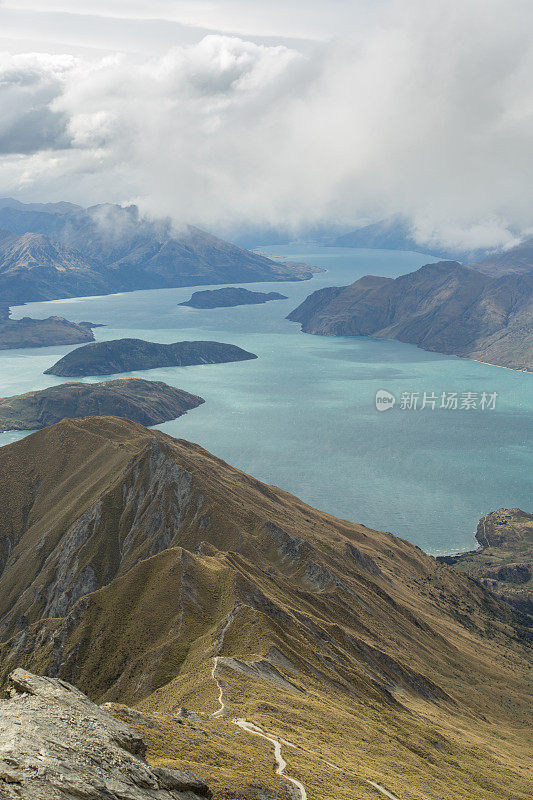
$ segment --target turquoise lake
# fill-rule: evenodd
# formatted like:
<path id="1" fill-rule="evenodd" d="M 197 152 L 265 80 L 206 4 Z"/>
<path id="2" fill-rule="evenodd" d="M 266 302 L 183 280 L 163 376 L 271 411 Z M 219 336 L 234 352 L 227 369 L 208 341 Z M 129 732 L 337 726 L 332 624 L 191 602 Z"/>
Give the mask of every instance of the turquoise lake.
<path id="1" fill-rule="evenodd" d="M 198 310 L 178 306 L 195 288 L 147 291 L 30 304 L 12 309 L 12 317 L 61 315 L 75 321 L 88 320 L 107 325 L 94 331 L 98 340 L 133 337 L 168 343 L 182 339 L 211 339 L 238 345 L 259 355 L 258 360 L 231 364 L 159 369 L 127 374 L 163 381 L 203 396 L 207 403 L 179 419 L 157 427 L 169 434 L 197 442 L 223 459 L 262 480 L 280 486 L 320 509 L 404 537 L 432 554 L 455 552 L 475 547 L 474 533 L 480 516 L 501 506 L 532 510 L 531 478 L 533 457 L 529 439 L 533 426 L 532 375 L 432 353 L 399 342 L 358 338 L 319 337 L 300 333 L 299 326 L 283 318 L 311 292 L 326 285 L 345 285 L 368 273 L 395 277 L 436 259 L 415 253 L 308 246 L 264 247 L 266 253 L 325 267 L 327 271 L 306 282 L 253 284 L 248 288 L 284 293 L 288 300 L 228 309 Z M 9 396 L 69 380 L 41 374 L 73 346 L 0 351 L 0 396 Z M 495 409 L 447 410 L 402 410 L 399 404 L 384 413 L 375 410 L 376 391 L 388 390 L 399 400 L 401 393 L 448 392 L 498 393 Z M 0 436 L 4 445 L 26 434 L 12 432 Z"/>

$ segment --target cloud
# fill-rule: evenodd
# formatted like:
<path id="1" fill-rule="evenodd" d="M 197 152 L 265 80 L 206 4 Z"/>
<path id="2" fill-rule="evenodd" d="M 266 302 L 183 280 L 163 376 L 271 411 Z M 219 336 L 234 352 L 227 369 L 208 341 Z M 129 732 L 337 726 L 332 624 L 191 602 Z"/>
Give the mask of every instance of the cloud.
<path id="1" fill-rule="evenodd" d="M 533 166 L 530 154 L 533 126 L 532 54 L 528 35 L 533 23 L 532 4 L 515 0 L 512 14 L 501 0 L 464 0 L 460 5 L 441 0 L 398 0 L 363 30 L 319 45 L 306 55 L 288 47 L 259 45 L 234 36 L 210 35 L 193 45 L 173 49 L 157 58 L 131 59 L 123 55 L 89 63 L 40 55 L 19 63 L 6 55 L 0 65 L 14 99 L 4 152 L 0 165 L 3 193 L 22 191 L 28 196 L 87 202 L 138 200 L 145 211 L 220 229 L 249 224 L 283 225 L 293 228 L 331 223 L 349 225 L 362 216 L 376 218 L 399 212 L 410 217 L 421 240 L 461 247 L 498 246 L 531 225 Z M 31 112 L 49 120 L 49 126 L 31 123 L 27 149 L 9 150 Z"/>
<path id="2" fill-rule="evenodd" d="M 24 10 L 45 13 L 91 16 L 112 19 L 137 20 L 161 20 L 233 34 L 264 37 L 277 36 L 312 39 L 321 41 L 345 33 L 346 27 L 358 24 L 383 4 L 384 0 L 330 0 L 326 3 L 321 0 L 269 0 L 268 4 L 255 0 L 91 0 L 3 0 L 2 6 L 7 9 L 19 11 Z"/>
<path id="3" fill-rule="evenodd" d="M 53 110 L 52 103 L 64 90 L 66 79 L 71 76 L 76 63 L 70 56 L 22 55 L 0 57 L 0 154 L 26 154 L 48 149 L 61 149 L 69 146 L 69 138 L 67 132 L 68 116 Z"/>

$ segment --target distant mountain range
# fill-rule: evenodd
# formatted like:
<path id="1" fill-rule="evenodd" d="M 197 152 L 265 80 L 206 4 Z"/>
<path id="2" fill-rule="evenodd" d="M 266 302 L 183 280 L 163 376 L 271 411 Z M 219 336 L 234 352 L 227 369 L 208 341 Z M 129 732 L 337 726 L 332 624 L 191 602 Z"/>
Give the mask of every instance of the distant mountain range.
<path id="1" fill-rule="evenodd" d="M 200 773 L 212 788 L 214 798 L 287 800 L 287 779 L 274 774 L 272 744 L 240 730 L 233 721 L 244 718 L 280 741 L 289 774 L 298 777 L 312 800 L 389 797 L 446 800 L 460 797 L 482 800 L 525 800 L 530 796 L 524 765 L 527 758 L 528 702 L 526 632 L 522 618 L 471 578 L 438 562 L 407 541 L 320 512 L 278 488 L 261 483 L 193 444 L 112 416 L 62 421 L 0 450 L 0 683 L 17 666 L 70 682 L 143 733 L 149 744 L 148 759 Z M 2 774 L 22 780 L 21 797 L 31 798 L 27 787 L 46 779 L 46 770 L 22 771 L 19 766 L 23 737 L 17 734 L 1 753 L 13 756 Z M 61 742 L 54 750 L 74 765 L 80 742 L 70 749 L 63 745 L 67 714 L 62 715 Z M 160 797 L 159 791 L 131 794 L 115 781 L 116 797 Z M 64 797 L 90 797 L 65 781 Z M 93 742 L 90 738 L 87 748 L 95 764 Z"/>
<path id="2" fill-rule="evenodd" d="M 489 252 L 485 249 L 476 249 L 470 250 L 440 246 L 435 246 L 421 242 L 413 236 L 412 226 L 408 219 L 398 215 L 371 224 L 362 226 L 350 232 L 331 238 L 328 242 L 331 246 L 356 248 L 387 249 L 419 252 L 442 259 L 452 259 L 466 263 L 486 257 Z"/>
<path id="3" fill-rule="evenodd" d="M 415 344 L 424 349 L 473 359 L 521 370 L 533 370 L 533 273 L 511 273 L 493 277 L 455 262 L 446 261 L 427 265 L 415 272 L 395 278 L 367 276 L 346 287 L 330 287 L 312 293 L 287 319 L 301 323 L 303 330 L 308 333 L 343 336 L 371 336 L 394 339 Z"/>
<path id="4" fill-rule="evenodd" d="M 151 221 L 143 218 L 135 206 L 99 205 L 86 209 L 66 203 L 26 205 L 10 199 L 0 200 L 0 300 L 11 304 L 65 297 L 107 294 L 112 292 L 218 283 L 299 280 L 309 279 L 315 270 L 304 265 L 286 265 L 233 245 L 193 226 L 175 230 L 169 220 Z"/>

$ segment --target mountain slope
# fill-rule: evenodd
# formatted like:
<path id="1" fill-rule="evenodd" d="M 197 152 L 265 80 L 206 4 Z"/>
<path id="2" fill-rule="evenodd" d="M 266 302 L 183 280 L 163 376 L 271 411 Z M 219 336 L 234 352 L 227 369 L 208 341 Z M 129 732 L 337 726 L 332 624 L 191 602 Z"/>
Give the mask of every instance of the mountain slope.
<path id="1" fill-rule="evenodd" d="M 131 704 L 163 721 L 154 725 L 158 752 L 170 766 L 175 750 L 162 734 L 167 719 L 183 705 L 211 714 L 217 710 L 220 691 L 228 714 L 241 716 L 295 744 L 290 772 L 305 784 L 310 800 L 337 800 L 343 796 L 377 797 L 376 790 L 361 780 L 365 775 L 404 800 L 473 800 L 524 800 L 527 796 L 524 729 L 527 719 L 526 657 L 517 620 L 509 609 L 467 577 L 440 564 L 409 543 L 317 511 L 288 494 L 235 470 L 198 446 L 114 417 L 61 422 L 0 450 L 0 494 L 6 500 L 0 524 L 0 663 L 4 677 L 16 664 L 70 680 L 95 699 Z M 189 751 L 190 762 L 208 757 L 198 741 Z M 219 769 L 214 762 L 201 773 L 211 776 Z"/>
<path id="2" fill-rule="evenodd" d="M 300 322 L 304 331 L 315 334 L 349 336 L 367 335 L 398 340 L 415 344 L 424 349 L 470 358 L 517 369 L 533 370 L 533 275 L 506 275 L 499 278 L 491 278 L 476 270 L 465 267 L 456 262 L 440 262 L 427 265 L 415 272 L 395 279 L 367 276 L 346 287 L 333 287 L 315 292 L 287 317 L 291 320 Z"/>
<path id="3" fill-rule="evenodd" d="M 0 297 L 11 303 L 55 299 L 58 295 L 65 297 L 80 295 L 100 294 L 106 292 L 106 283 L 100 275 L 94 273 L 91 266 L 79 252 L 67 246 L 51 240 L 48 236 L 38 233 L 25 233 L 19 236 L 2 230 L 0 234 Z"/>
<path id="4" fill-rule="evenodd" d="M 501 253 L 497 253 L 471 264 L 472 267 L 492 276 L 498 276 L 510 273 L 516 273 L 520 274 L 533 272 L 533 236 L 525 240 L 516 246 Z"/>
<path id="5" fill-rule="evenodd" d="M 187 225 L 176 231 L 168 220 L 151 221 L 142 217 L 135 206 L 124 207 L 106 204 L 86 209 L 60 204 L 60 210 L 18 205 L 4 205 L 0 204 L 0 228 L 3 232 L 0 242 L 0 297 L 12 303 L 144 289 L 165 288 L 215 283 L 298 280 L 309 279 L 315 270 L 311 267 L 287 265 L 235 246 L 193 226 Z"/>

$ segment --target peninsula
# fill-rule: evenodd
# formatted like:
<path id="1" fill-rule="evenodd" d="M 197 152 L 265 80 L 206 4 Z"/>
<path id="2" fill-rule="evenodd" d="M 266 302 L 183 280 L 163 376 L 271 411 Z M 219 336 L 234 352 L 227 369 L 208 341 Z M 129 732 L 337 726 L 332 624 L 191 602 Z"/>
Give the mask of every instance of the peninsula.
<path id="1" fill-rule="evenodd" d="M 60 421 L 65 418 L 80 418 L 104 414 L 123 417 L 147 426 L 158 424 L 181 416 L 204 402 L 202 398 L 161 382 L 138 379 L 119 379 L 96 383 L 65 383 L 42 390 L 0 399 L 0 431 L 13 430 L 37 430 Z"/>

